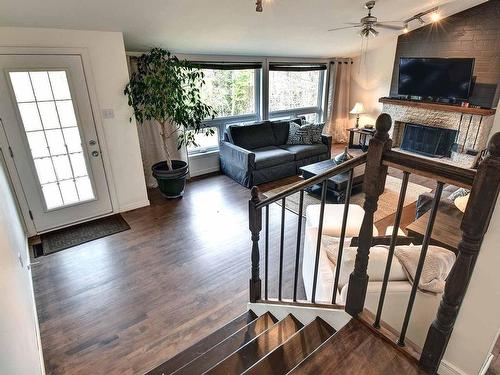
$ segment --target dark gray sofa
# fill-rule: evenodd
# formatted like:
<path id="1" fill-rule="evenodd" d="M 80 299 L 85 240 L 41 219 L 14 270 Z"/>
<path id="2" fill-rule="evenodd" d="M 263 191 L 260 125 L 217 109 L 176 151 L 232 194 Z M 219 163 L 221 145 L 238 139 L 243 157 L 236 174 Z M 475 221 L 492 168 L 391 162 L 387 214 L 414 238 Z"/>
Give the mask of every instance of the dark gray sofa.
<path id="1" fill-rule="evenodd" d="M 286 145 L 289 129 L 289 120 L 285 121 L 267 121 L 245 126 L 230 126 L 224 136 L 224 140 L 220 143 L 220 161 L 221 171 L 245 187 L 249 187 L 271 181 L 298 174 L 298 169 L 302 166 L 331 158 L 331 152 L 332 136 L 322 135 L 322 144 L 304 145 Z M 293 120 L 300 124 L 300 119 Z"/>

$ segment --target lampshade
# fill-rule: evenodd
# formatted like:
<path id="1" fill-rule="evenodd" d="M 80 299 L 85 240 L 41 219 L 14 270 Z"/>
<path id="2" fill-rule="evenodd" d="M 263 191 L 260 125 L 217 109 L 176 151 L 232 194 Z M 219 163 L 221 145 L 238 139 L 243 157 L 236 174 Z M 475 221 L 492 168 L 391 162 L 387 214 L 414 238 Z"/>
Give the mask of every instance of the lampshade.
<path id="1" fill-rule="evenodd" d="M 361 114 L 365 113 L 364 107 L 362 103 L 360 102 L 356 102 L 354 106 L 350 112 L 352 114 Z"/>
<path id="2" fill-rule="evenodd" d="M 470 194 L 467 194 L 467 195 L 459 197 L 457 197 L 454 201 L 455 206 L 457 207 L 460 211 L 465 212 L 466 207 L 469 199 Z"/>

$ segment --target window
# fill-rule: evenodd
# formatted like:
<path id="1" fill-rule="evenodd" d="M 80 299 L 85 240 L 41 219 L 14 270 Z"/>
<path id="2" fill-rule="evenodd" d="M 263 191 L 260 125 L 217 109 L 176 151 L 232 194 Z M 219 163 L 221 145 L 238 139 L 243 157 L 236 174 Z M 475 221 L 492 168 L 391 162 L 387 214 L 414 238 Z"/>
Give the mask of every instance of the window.
<path id="1" fill-rule="evenodd" d="M 195 135 L 195 141 L 197 144 L 197 146 L 191 145 L 187 147 L 189 155 L 195 154 L 213 151 L 218 149 L 219 143 L 219 136 L 217 127 L 212 127 L 215 133 L 211 135 L 207 135 L 203 133 L 199 133 Z"/>
<path id="2" fill-rule="evenodd" d="M 202 88 L 201 96 L 203 101 L 207 104 L 211 105 L 217 112 L 217 116 L 221 118 L 253 114 L 256 112 L 255 107 L 255 70 L 225 70 L 203 69 L 205 76 L 205 84 Z"/>
<path id="3" fill-rule="evenodd" d="M 260 119 L 260 97 L 261 63 L 194 63 L 205 73 L 204 82 L 201 91 L 201 96 L 203 101 L 214 108 L 217 113 L 216 119 L 207 119 L 204 125 L 215 128 L 215 134 L 208 136 L 201 134 L 196 135 L 196 140 L 199 146 L 190 146 L 187 151 L 190 155 L 214 150 L 218 148 L 219 139 L 223 136 L 226 127 L 230 124 L 256 121 Z"/>
<path id="4" fill-rule="evenodd" d="M 42 193 L 47 210 L 96 199 L 93 190 L 85 157 L 67 76 L 65 71 L 16 71 L 9 74 L 21 118 Z"/>
<path id="5" fill-rule="evenodd" d="M 322 114 L 323 93 L 326 65 L 301 65 L 279 64 L 270 64 L 269 81 L 269 109 L 271 118 L 276 118 L 304 116 L 311 121 L 319 121 Z"/>

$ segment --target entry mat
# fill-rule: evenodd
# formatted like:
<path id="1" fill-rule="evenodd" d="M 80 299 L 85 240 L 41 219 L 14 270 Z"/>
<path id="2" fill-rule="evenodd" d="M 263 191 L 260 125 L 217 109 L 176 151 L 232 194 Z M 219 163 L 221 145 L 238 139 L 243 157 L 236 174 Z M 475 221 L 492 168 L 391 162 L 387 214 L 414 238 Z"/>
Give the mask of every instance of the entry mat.
<path id="1" fill-rule="evenodd" d="M 130 226 L 120 214 L 114 215 L 79 224 L 69 227 L 61 229 L 41 235 L 41 250 L 42 255 L 47 255 L 94 240 L 130 229 Z"/>

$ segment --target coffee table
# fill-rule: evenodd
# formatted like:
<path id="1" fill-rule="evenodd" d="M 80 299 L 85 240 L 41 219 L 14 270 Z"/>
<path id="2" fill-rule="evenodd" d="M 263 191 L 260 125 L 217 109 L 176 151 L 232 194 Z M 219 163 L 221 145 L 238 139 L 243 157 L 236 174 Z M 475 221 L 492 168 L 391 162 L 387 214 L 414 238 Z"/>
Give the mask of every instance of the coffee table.
<path id="1" fill-rule="evenodd" d="M 338 203 L 344 203 L 349 177 L 349 172 L 345 172 L 328 179 L 327 186 L 327 192 Z M 299 168 L 303 178 L 308 179 L 324 172 L 338 165 L 332 158 L 327 160 L 304 166 Z M 365 165 L 359 166 L 354 169 L 353 183 L 352 188 L 352 194 L 354 194 L 361 191 L 364 178 Z M 319 184 L 307 189 L 307 191 L 314 194 L 321 194 L 321 184 Z"/>
<path id="2" fill-rule="evenodd" d="M 442 210 L 439 210 L 436 216 L 430 243 L 434 245 L 440 246 L 455 252 L 456 254 L 458 251 L 458 245 L 462 239 L 460 227 L 462 218 L 460 214 L 454 215 Z M 430 211 L 429 211 L 413 222 L 406 227 L 409 236 L 414 237 L 421 241 L 424 237 L 430 215 Z"/>

